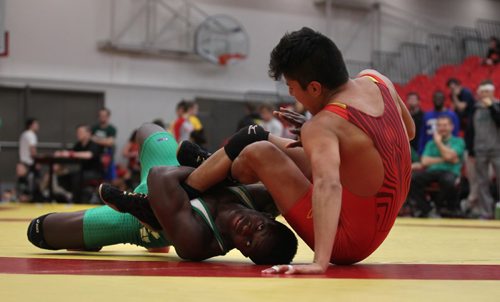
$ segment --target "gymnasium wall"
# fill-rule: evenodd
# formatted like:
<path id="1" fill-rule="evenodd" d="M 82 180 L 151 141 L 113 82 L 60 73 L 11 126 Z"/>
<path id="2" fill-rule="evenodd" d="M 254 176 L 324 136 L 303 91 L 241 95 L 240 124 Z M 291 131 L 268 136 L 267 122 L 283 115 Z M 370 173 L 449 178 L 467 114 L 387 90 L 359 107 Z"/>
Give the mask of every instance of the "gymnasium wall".
<path id="1" fill-rule="evenodd" d="M 0 59 L 0 85 L 47 87 L 65 89 L 101 91 L 105 93 L 106 105 L 113 111 L 112 122 L 119 127 L 118 143 L 119 147 L 127 140 L 131 130 L 141 123 L 160 117 L 169 122 L 173 119 L 175 104 L 182 98 L 205 97 L 219 99 L 243 100 L 248 90 L 274 92 L 277 85 L 267 77 L 267 65 L 270 51 L 284 33 L 305 26 L 310 26 L 323 32 L 333 38 L 344 52 L 346 59 L 368 62 L 372 51 L 377 48 L 388 51 L 395 50 L 402 41 L 413 40 L 417 42 L 425 37 L 424 31 L 448 32 L 453 25 L 472 26 L 477 18 L 500 20 L 500 1 L 482 0 L 469 1 L 465 0 L 387 0 L 382 4 L 379 24 L 375 14 L 363 9 L 333 7 L 330 20 L 326 19 L 325 5 L 314 5 L 314 0 L 207 0 L 191 1 L 210 14 L 228 14 L 240 21 L 249 33 L 251 46 L 249 58 L 239 64 L 223 68 L 200 61 L 172 60 L 130 57 L 103 53 L 97 50 L 97 42 L 109 38 L 110 26 L 110 0 L 65 0 L 6 0 L 5 28 L 10 32 L 10 57 Z M 373 36 L 377 28 L 380 23 L 380 37 Z"/>

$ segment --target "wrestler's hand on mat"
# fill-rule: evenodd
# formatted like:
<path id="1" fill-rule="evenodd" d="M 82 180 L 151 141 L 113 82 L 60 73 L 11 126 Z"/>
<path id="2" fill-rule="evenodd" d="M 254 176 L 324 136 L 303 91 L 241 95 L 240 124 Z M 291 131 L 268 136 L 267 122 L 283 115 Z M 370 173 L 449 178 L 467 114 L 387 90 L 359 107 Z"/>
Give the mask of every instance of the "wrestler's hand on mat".
<path id="1" fill-rule="evenodd" d="M 293 274 L 321 274 L 325 273 L 328 266 L 323 267 L 319 264 L 315 263 L 299 265 L 276 265 L 270 268 L 263 270 L 262 273 L 269 274 L 288 274 L 286 275 Z"/>

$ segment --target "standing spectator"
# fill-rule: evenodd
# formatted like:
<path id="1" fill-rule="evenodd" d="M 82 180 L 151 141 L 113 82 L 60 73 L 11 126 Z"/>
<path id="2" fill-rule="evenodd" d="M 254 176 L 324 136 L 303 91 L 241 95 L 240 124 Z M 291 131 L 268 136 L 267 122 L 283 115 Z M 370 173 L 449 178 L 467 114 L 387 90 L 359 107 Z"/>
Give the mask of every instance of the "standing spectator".
<path id="1" fill-rule="evenodd" d="M 99 123 L 91 128 L 92 133 L 92 141 L 94 142 L 103 148 L 103 152 L 101 158 L 102 164 L 104 171 L 104 179 L 108 181 L 113 181 L 116 177 L 116 169 L 114 163 L 115 141 L 117 133 L 116 129 L 110 122 L 111 111 L 106 108 L 101 108 L 98 115 Z"/>
<path id="2" fill-rule="evenodd" d="M 488 219 L 493 218 L 493 212 L 494 200 L 491 194 L 490 187 L 489 166 L 492 165 L 496 175 L 496 179 L 497 193 L 500 188 L 500 101 L 494 98 L 494 93 L 495 87 L 491 82 L 486 81 L 481 83 L 478 89 L 478 94 L 479 100 L 472 121 L 474 133 L 473 138 L 473 147 L 475 154 L 476 172 L 478 187 L 478 196 L 481 214 L 481 218 Z"/>
<path id="3" fill-rule="evenodd" d="M 294 105 L 294 111 L 305 116 L 307 120 L 308 120 L 312 118 L 312 114 L 308 111 L 306 109 L 303 104 L 297 101 L 296 101 Z"/>
<path id="4" fill-rule="evenodd" d="M 460 81 L 455 78 L 451 78 L 447 81 L 447 85 L 450 90 L 451 99 L 455 110 L 460 120 L 460 129 L 466 131 L 467 125 L 471 120 L 474 109 L 475 104 L 475 100 L 473 95 L 470 89 L 462 86 Z"/>
<path id="5" fill-rule="evenodd" d="M 188 118 L 189 116 L 188 112 L 189 106 L 188 101 L 182 100 L 177 104 L 176 109 L 177 118 L 172 124 L 172 132 L 177 142 L 181 142 L 185 140 L 190 140 L 190 136 L 194 126 L 190 123 Z"/>
<path id="6" fill-rule="evenodd" d="M 238 122 L 236 131 L 240 130 L 240 129 L 254 124 L 258 124 L 258 125 L 262 124 L 262 120 L 260 115 L 257 111 L 256 113 L 256 105 L 250 102 L 246 102 L 248 103 L 245 103 L 245 109 L 246 113 L 244 117 Z"/>
<path id="7" fill-rule="evenodd" d="M 464 131 L 466 149 L 465 158 L 465 162 L 467 177 L 469 184 L 469 194 L 466 201 L 473 203 L 478 197 L 478 189 L 475 174 L 474 152 L 472 148 L 472 143 L 470 139 L 471 123 L 476 103 L 475 99 L 470 89 L 462 86 L 461 85 L 460 81 L 454 78 L 450 78 L 447 83 L 451 93 L 451 98 L 456 112 L 460 121 L 460 129 Z"/>
<path id="8" fill-rule="evenodd" d="M 284 129 L 283 125 L 278 119 L 274 117 L 273 112 L 276 108 L 271 104 L 267 103 L 259 106 L 259 112 L 262 119 L 262 126 L 265 130 L 270 132 L 270 133 L 279 137 L 282 137 Z"/>
<path id="9" fill-rule="evenodd" d="M 424 113 L 420 134 L 419 142 L 417 151 L 421 155 L 424 150 L 426 143 L 432 139 L 436 129 L 436 124 L 438 116 L 445 115 L 449 116 L 453 123 L 453 135 L 458 137 L 459 131 L 459 121 L 457 115 L 452 111 L 444 107 L 445 97 L 444 93 L 441 91 L 436 91 L 433 95 L 433 100 L 434 110 Z"/>
<path id="10" fill-rule="evenodd" d="M 140 147 L 138 142 L 136 140 L 137 129 L 132 132 L 132 133 L 127 144 L 123 147 L 122 154 L 127 160 L 127 165 L 128 175 L 125 175 L 125 182 L 128 188 L 134 188 L 139 184 L 140 180 L 140 172 L 139 151 Z"/>
<path id="11" fill-rule="evenodd" d="M 489 41 L 489 46 L 486 58 L 484 62 L 485 64 L 490 65 L 494 65 L 500 62 L 500 43 L 498 39 L 496 37 L 492 36 Z"/>
<path id="12" fill-rule="evenodd" d="M 36 198 L 40 197 L 38 190 L 39 170 L 35 165 L 34 161 L 34 157 L 37 153 L 37 143 L 38 145 L 37 133 L 39 130 L 39 123 L 37 119 L 33 118 L 30 118 L 26 120 L 25 129 L 22 133 L 19 140 L 19 163 L 17 168 L 18 186 L 18 191 L 21 197 L 19 198 L 23 201 L 26 201 L 31 198 L 37 199 Z"/>
<path id="13" fill-rule="evenodd" d="M 199 108 L 199 104 L 195 101 L 193 101 L 188 103 L 188 119 L 191 124 L 193 127 L 193 129 L 190 135 L 190 140 L 200 146 L 202 146 L 207 143 L 206 142 L 206 138 L 203 126 L 198 116 Z"/>
<path id="14" fill-rule="evenodd" d="M 423 119 L 424 114 L 420 106 L 420 100 L 419 95 L 415 92 L 410 92 L 407 96 L 406 103 L 412 118 L 415 124 L 415 128 L 416 130 L 414 139 L 409 143 L 415 152 L 418 148 L 419 141 L 422 129 Z"/>
<path id="15" fill-rule="evenodd" d="M 449 115 L 442 115 L 438 117 L 436 124 L 437 128 L 433 135 L 433 139 L 426 144 L 425 149 L 422 156 L 421 163 L 425 170 L 419 170 L 413 171 L 411 184 L 409 194 L 409 199 L 416 203 L 418 209 L 421 213 L 417 216 L 426 217 L 432 208 L 426 199 L 425 192 L 425 188 L 430 184 L 434 182 L 439 182 L 439 191 L 435 199 L 436 205 L 441 208 L 446 207 L 446 209 L 441 209 L 442 214 L 451 214 L 456 213 L 458 206 L 458 197 L 456 193 L 456 188 L 461 174 L 462 158 L 465 147 L 464 139 L 452 136 L 453 126 L 453 122 Z"/>

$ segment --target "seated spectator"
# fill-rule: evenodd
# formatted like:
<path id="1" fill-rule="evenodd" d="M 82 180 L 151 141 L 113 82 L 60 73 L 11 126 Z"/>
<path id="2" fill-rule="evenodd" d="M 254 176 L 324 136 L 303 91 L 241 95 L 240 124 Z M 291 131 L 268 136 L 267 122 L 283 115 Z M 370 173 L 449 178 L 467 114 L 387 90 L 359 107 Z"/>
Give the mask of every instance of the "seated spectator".
<path id="1" fill-rule="evenodd" d="M 500 61 L 500 43 L 498 39 L 496 37 L 492 36 L 489 41 L 489 46 L 487 54 L 485 59 L 484 62 L 486 65 L 494 65 L 499 63 Z"/>
<path id="2" fill-rule="evenodd" d="M 433 136 L 433 140 L 429 141 L 426 145 L 422 156 L 421 163 L 424 169 L 413 171 L 409 195 L 408 195 L 410 202 L 415 204 L 419 213 L 415 216 L 423 217 L 427 217 L 432 208 L 426 197 L 425 188 L 436 181 L 439 185 L 439 191 L 434 201 L 442 216 L 452 216 L 457 214 L 458 206 L 458 198 L 456 188 L 461 174 L 462 160 L 465 145 L 463 139 L 451 135 L 454 127 L 451 118 L 447 115 L 440 115 L 437 120 L 437 128 Z"/>
<path id="3" fill-rule="evenodd" d="M 413 120 L 415 124 L 415 130 L 416 130 L 414 139 L 409 143 L 414 150 L 418 150 L 418 146 L 421 132 L 422 130 L 423 116 L 424 114 L 420 106 L 420 98 L 417 92 L 410 92 L 407 96 L 406 101 L 409 111 Z"/>
<path id="4" fill-rule="evenodd" d="M 273 112 L 276 108 L 271 104 L 263 104 L 259 106 L 259 112 L 262 119 L 262 127 L 267 131 L 276 136 L 280 137 L 284 136 L 283 135 L 284 128 L 283 125 L 278 119 L 274 117 Z"/>
<path id="5" fill-rule="evenodd" d="M 459 131 L 459 121 L 457 115 L 452 111 L 444 107 L 445 97 L 444 93 L 441 91 L 436 91 L 433 95 L 434 110 L 424 113 L 420 134 L 419 142 L 417 151 L 421 155 L 428 141 L 432 140 L 434 134 L 436 129 L 436 124 L 438 116 L 444 115 L 449 116 L 453 123 L 453 135 L 458 137 Z"/>
<path id="6" fill-rule="evenodd" d="M 63 187 L 66 182 L 66 188 L 72 192 L 75 202 L 79 202 L 83 201 L 81 193 L 83 186 L 90 181 L 100 181 L 103 177 L 103 167 L 101 163 L 102 147 L 95 143 L 92 139 L 92 133 L 90 127 L 87 125 L 79 125 L 76 130 L 77 141 L 72 150 L 61 150 L 55 152 L 55 156 L 62 157 L 69 157 L 78 158 L 84 160 L 81 164 L 81 171 L 72 172 L 64 176 L 60 182 Z"/>
<path id="7" fill-rule="evenodd" d="M 481 218 L 486 219 L 493 219 L 493 214 L 494 201 L 490 189 L 490 183 L 489 166 L 492 165 L 496 175 L 496 182 L 497 191 L 500 190 L 500 102 L 494 96 L 495 85 L 488 81 L 483 81 L 478 88 L 478 101 L 472 122 L 473 128 L 473 147 L 475 155 L 476 173 L 478 188 L 478 198 Z"/>

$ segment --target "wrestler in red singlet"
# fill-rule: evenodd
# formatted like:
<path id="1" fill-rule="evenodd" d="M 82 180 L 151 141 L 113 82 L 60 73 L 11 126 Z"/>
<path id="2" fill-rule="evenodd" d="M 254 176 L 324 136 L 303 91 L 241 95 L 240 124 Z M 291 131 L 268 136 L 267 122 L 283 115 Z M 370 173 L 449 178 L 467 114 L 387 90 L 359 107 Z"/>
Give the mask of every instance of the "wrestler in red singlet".
<path id="1" fill-rule="evenodd" d="M 378 117 L 371 116 L 354 108 L 341 103 L 331 103 L 323 109 L 334 113 L 358 127 L 371 138 L 383 162 L 384 174 L 383 184 L 375 195 L 368 197 L 361 197 L 350 192 L 344 187 L 342 193 L 342 204 L 339 222 L 331 257 L 331 262 L 335 264 L 351 264 L 365 259 L 379 247 L 386 237 L 392 227 L 409 190 L 411 178 L 411 167 L 410 152 L 407 135 L 399 112 L 389 90 L 383 81 L 373 74 L 365 74 L 361 76 L 368 76 L 380 89 L 384 105 L 384 113 Z M 310 247 L 314 249 L 314 231 L 312 215 L 312 186 L 306 195 L 284 216 L 293 228 Z"/>

